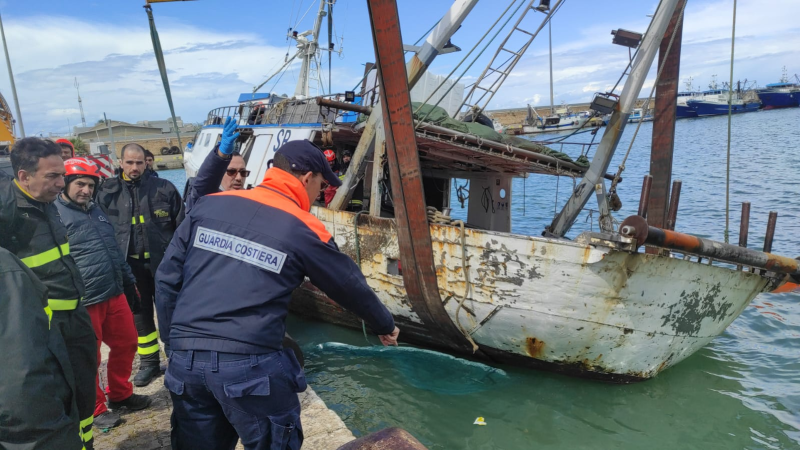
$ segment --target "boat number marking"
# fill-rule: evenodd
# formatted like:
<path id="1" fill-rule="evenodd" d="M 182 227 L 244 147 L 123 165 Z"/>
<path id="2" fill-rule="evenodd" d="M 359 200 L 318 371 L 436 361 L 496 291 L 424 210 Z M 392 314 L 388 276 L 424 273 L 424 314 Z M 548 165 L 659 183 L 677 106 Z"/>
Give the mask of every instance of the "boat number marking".
<path id="1" fill-rule="evenodd" d="M 277 152 L 278 149 L 285 144 L 290 140 L 291 130 L 285 129 L 281 129 L 278 133 L 276 139 L 276 143 L 274 147 L 273 146 L 273 151 Z"/>

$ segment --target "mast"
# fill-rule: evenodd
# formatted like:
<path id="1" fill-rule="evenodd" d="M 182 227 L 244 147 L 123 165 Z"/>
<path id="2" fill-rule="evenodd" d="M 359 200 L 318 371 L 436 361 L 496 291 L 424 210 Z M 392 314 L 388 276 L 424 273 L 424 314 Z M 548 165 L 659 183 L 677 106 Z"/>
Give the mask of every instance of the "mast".
<path id="1" fill-rule="evenodd" d="M 607 195 L 603 177 L 607 170 L 653 61 L 661 39 L 679 0 L 662 0 L 651 24 L 649 31 L 645 34 L 630 72 L 620 96 L 619 103 L 613 113 L 589 168 L 584 177 L 576 187 L 564 207 L 546 230 L 546 234 L 561 237 L 567 233 L 592 195 L 596 194 L 602 210 L 608 205 L 605 201 Z"/>
<path id="2" fill-rule="evenodd" d="M 25 134 L 22 117 L 19 104 L 13 73 L 5 37 L 4 30 L 2 22 L 2 18 L 0 16 L 0 34 L 2 37 L 3 44 L 12 91 L 13 96 L 17 115 L 17 120 L 19 124 L 21 134 L 24 139 Z"/>
<path id="3" fill-rule="evenodd" d="M 551 105 L 550 114 L 551 116 L 554 115 L 554 95 L 553 74 L 552 51 L 552 32 L 551 27 L 552 19 L 548 21 L 548 31 L 549 53 L 549 65 L 550 87 L 550 107 Z"/>
<path id="4" fill-rule="evenodd" d="M 669 202 L 673 159 L 675 123 L 677 104 L 677 91 L 679 79 L 683 19 L 680 14 L 687 0 L 679 0 L 665 33 L 662 39 L 659 52 L 659 69 L 663 68 L 656 90 L 655 99 L 655 106 L 650 163 L 650 173 L 653 177 L 650 195 L 647 218 L 649 226 L 664 228 L 666 224 Z M 675 37 L 669 54 L 665 54 L 674 31 Z M 691 76 L 688 82 L 691 87 Z"/>
<path id="5" fill-rule="evenodd" d="M 317 74 L 316 78 L 319 78 L 319 67 L 316 59 L 318 47 L 318 41 L 322 22 L 322 18 L 326 15 L 325 8 L 326 0 L 320 0 L 318 12 L 315 21 L 313 29 L 292 37 L 297 40 L 298 54 L 302 60 L 302 63 L 295 92 L 295 98 L 307 98 L 309 95 L 309 80 L 312 63 L 316 65 Z M 311 39 L 306 38 L 311 35 Z"/>
<path id="6" fill-rule="evenodd" d="M 466 338 L 455 325 L 445 309 L 439 293 L 429 226 L 426 211 L 422 177 L 411 106 L 408 81 L 396 3 L 392 0 L 368 0 L 369 12 L 376 54 L 385 135 L 386 153 L 389 164 L 404 283 L 413 310 L 432 334 L 431 339 L 443 346 L 463 352 L 472 349 Z"/>

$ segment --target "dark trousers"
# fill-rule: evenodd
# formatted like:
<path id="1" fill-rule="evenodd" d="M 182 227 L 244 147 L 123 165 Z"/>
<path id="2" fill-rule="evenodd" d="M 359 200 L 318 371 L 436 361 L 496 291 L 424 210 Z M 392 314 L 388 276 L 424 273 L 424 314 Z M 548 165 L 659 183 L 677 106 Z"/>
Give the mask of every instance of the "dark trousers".
<path id="1" fill-rule="evenodd" d="M 75 400 L 86 450 L 93 448 L 93 432 L 92 427 L 94 415 L 96 395 L 95 383 L 97 371 L 97 341 L 88 312 L 83 305 L 79 304 L 75 310 L 60 310 L 54 311 L 50 326 L 59 330 L 64 338 L 69 359 L 75 381 Z"/>
<path id="2" fill-rule="evenodd" d="M 137 287 L 141 297 L 141 308 L 138 314 L 134 314 L 134 320 L 138 336 L 138 352 L 140 359 L 140 368 L 156 366 L 160 365 L 160 351 L 158 341 L 158 334 L 155 323 L 154 316 L 155 309 L 154 304 L 155 285 L 153 276 L 150 270 L 150 264 L 148 259 L 142 260 L 128 257 L 127 261 L 137 282 Z"/>
<path id="3" fill-rule="evenodd" d="M 173 450 L 234 449 L 240 437 L 246 450 L 300 450 L 303 440 L 300 418 L 300 406 L 297 393 L 305 390 L 306 384 L 304 374 L 292 352 L 280 351 L 259 355 L 246 355 L 200 351 L 173 351 L 165 377 L 165 385 L 170 392 L 173 404 L 171 441 Z"/>

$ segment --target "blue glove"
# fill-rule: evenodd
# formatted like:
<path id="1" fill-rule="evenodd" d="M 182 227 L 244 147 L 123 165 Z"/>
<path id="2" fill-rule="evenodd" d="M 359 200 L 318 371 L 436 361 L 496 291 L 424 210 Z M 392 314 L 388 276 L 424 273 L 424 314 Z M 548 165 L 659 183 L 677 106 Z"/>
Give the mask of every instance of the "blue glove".
<path id="1" fill-rule="evenodd" d="M 223 130 L 219 147 L 219 152 L 228 157 L 233 152 L 235 140 L 240 136 L 240 133 L 236 132 L 237 124 L 231 117 L 227 117 Z"/>

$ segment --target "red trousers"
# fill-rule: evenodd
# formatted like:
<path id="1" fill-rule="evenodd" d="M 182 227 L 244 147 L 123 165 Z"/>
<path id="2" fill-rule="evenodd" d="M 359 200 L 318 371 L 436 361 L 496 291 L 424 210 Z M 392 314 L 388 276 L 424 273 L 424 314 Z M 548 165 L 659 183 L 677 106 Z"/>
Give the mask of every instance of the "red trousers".
<path id="1" fill-rule="evenodd" d="M 138 345 L 138 338 L 132 312 L 123 293 L 104 302 L 87 307 L 97 339 L 97 354 L 98 368 L 101 361 L 100 348 L 103 341 L 110 349 L 107 367 L 108 391 L 108 398 L 112 401 L 123 401 L 132 395 L 133 387 L 129 379 L 132 372 L 133 361 Z M 105 394 L 100 387 L 99 373 L 96 382 L 96 398 L 95 417 L 107 411 L 105 400 Z"/>

